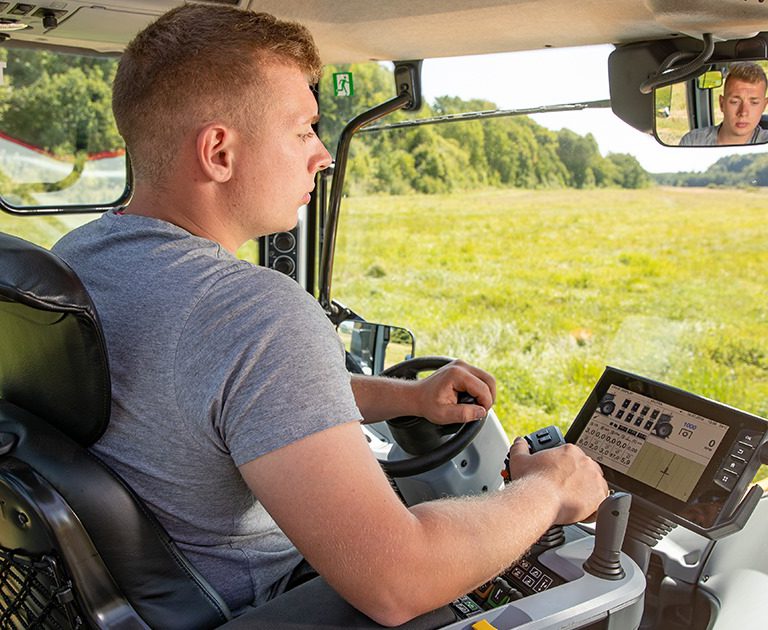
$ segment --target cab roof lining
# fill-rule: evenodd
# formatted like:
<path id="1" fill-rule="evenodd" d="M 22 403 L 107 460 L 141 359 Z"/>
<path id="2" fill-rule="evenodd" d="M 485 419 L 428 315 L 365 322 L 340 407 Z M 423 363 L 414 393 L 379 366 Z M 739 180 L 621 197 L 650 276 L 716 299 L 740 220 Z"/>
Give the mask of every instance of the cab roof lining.
<path id="1" fill-rule="evenodd" d="M 720 38 L 746 37 L 763 30 L 768 22 L 768 4 L 760 0 L 569 0 L 389 0 L 383 2 L 320 0 L 238 0 L 234 6 L 272 13 L 281 18 L 299 21 L 309 27 L 316 38 L 324 63 L 345 63 L 372 60 L 415 59 L 609 43 L 620 44 L 673 37 L 682 34 L 698 37 L 704 32 L 713 32 Z M 11 35 L 11 40 L 118 53 L 137 31 L 182 0 L 107 0 L 95 5 L 91 2 L 73 0 L 63 3 L 49 0 L 36 3 L 35 8 L 59 7 L 59 27 L 45 30 L 38 10 L 26 16 L 5 15 L 10 9 L 0 12 L 0 18 L 11 17 L 27 23 L 31 28 Z M 222 0 L 220 4 L 234 5 Z"/>

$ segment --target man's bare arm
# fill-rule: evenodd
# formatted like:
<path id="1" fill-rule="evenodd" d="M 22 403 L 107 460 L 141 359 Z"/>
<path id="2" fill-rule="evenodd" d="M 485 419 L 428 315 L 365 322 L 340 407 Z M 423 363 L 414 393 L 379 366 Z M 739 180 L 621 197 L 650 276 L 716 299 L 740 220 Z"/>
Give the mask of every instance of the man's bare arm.
<path id="1" fill-rule="evenodd" d="M 514 562 L 554 522 L 573 522 L 591 515 L 608 492 L 598 466 L 572 445 L 528 456 L 524 442 L 515 442 L 510 452 L 511 468 L 526 470 L 502 491 L 480 497 L 427 502 L 408 509 L 400 502 L 371 454 L 357 424 L 348 423 L 318 433 L 241 466 L 240 471 L 254 493 L 311 565 L 351 604 L 381 624 L 396 625 L 449 602 L 486 581 Z"/>

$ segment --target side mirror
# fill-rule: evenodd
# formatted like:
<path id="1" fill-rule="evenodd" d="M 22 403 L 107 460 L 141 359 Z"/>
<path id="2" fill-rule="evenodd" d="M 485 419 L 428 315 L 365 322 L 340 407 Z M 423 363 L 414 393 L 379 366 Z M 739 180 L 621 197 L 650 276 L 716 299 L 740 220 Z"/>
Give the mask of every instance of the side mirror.
<path id="1" fill-rule="evenodd" d="M 654 102 L 654 135 L 660 143 L 669 146 L 688 146 L 692 147 L 754 145 L 768 143 L 768 120 L 764 113 L 767 104 L 765 73 L 768 69 L 768 61 L 753 62 L 716 63 L 697 77 L 653 90 Z"/>
<path id="2" fill-rule="evenodd" d="M 338 332 L 347 353 L 347 363 L 350 371 L 370 375 L 378 374 L 388 367 L 407 359 L 413 358 L 415 351 L 415 339 L 413 333 L 405 328 L 356 320 L 345 320 L 338 325 Z"/>

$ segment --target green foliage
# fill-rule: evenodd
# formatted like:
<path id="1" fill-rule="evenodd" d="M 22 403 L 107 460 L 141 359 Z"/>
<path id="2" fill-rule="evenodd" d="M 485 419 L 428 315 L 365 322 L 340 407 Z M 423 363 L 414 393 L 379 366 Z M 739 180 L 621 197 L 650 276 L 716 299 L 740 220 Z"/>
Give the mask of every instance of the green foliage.
<path id="1" fill-rule="evenodd" d="M 650 175 L 644 170 L 635 157 L 629 154 L 617 153 L 609 153 L 604 161 L 612 167 L 610 176 L 615 183 L 622 188 L 633 189 L 648 187 L 651 183 Z"/>
<path id="2" fill-rule="evenodd" d="M 81 152 L 98 152 L 119 150 L 123 145 L 113 120 L 111 109 L 111 82 L 116 66 L 115 59 L 91 58 L 28 50 L 4 49 L 7 66 L 4 74 L 7 80 L 0 93 L 0 128 L 8 135 L 59 156 L 72 155 Z"/>

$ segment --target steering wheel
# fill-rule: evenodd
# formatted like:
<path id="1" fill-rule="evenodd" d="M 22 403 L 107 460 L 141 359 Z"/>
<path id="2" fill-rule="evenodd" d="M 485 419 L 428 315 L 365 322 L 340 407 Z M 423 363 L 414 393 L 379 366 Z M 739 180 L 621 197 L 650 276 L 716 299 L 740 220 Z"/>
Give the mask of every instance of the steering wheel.
<path id="1" fill-rule="evenodd" d="M 479 433 L 485 422 L 486 418 L 470 422 L 445 425 L 437 425 L 430 422 L 425 418 L 416 416 L 403 416 L 386 421 L 395 440 L 402 449 L 413 456 L 405 459 L 393 461 L 378 459 L 384 471 L 391 477 L 405 477 L 420 474 L 438 467 L 454 457 L 470 444 Z M 379 376 L 415 380 L 420 372 L 436 370 L 451 362 L 453 359 L 437 356 L 427 356 L 409 359 L 396 364 L 382 371 Z M 472 402 L 471 396 L 467 394 L 459 394 L 459 402 Z M 450 435 L 450 439 L 442 440 L 446 435 Z"/>

